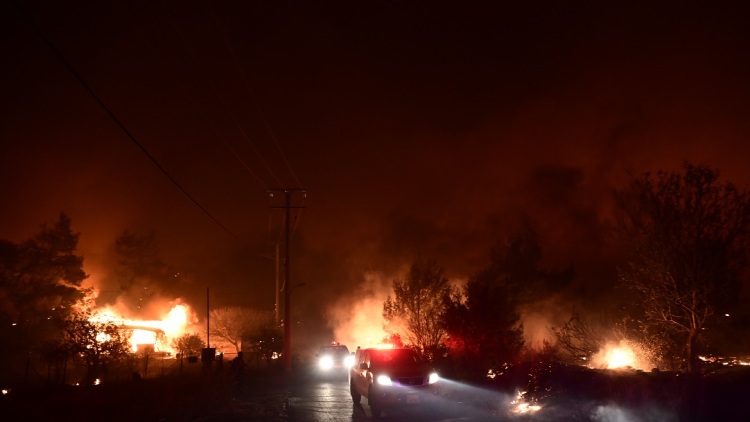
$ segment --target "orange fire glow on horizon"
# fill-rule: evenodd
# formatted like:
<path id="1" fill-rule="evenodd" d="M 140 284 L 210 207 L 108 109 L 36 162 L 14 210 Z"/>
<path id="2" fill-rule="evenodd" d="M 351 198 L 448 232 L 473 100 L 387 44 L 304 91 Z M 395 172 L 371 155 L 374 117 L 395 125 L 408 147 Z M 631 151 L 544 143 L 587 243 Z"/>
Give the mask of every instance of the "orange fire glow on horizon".
<path id="1" fill-rule="evenodd" d="M 374 272 L 368 272 L 364 276 L 358 297 L 343 299 L 329 307 L 327 314 L 329 324 L 337 341 L 348 346 L 350 350 L 354 350 L 357 346 L 368 347 L 383 343 L 388 334 L 384 328 L 384 320 L 382 315 L 383 303 L 391 292 L 390 283 L 379 274 Z"/>

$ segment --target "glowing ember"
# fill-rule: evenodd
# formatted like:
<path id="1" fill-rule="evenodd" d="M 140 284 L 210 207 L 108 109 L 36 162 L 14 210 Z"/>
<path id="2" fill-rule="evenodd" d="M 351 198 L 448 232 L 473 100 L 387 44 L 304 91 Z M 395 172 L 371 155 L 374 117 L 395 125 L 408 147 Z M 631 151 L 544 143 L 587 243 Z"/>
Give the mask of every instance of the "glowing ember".
<path id="1" fill-rule="evenodd" d="M 711 364 L 719 364 L 725 366 L 750 366 L 750 357 L 741 358 L 737 357 L 706 356 L 701 355 L 697 357 L 702 361 Z"/>
<path id="2" fill-rule="evenodd" d="M 516 413 L 526 414 L 525 413 L 535 412 L 541 409 L 541 406 L 537 405 L 531 405 L 527 403 L 520 403 L 515 410 Z"/>
<path id="3" fill-rule="evenodd" d="M 540 410 L 542 406 L 535 404 L 529 404 L 525 399 L 525 395 L 528 393 L 519 391 L 517 394 L 516 399 L 510 403 L 513 407 L 512 411 L 521 414 L 532 413 Z"/>

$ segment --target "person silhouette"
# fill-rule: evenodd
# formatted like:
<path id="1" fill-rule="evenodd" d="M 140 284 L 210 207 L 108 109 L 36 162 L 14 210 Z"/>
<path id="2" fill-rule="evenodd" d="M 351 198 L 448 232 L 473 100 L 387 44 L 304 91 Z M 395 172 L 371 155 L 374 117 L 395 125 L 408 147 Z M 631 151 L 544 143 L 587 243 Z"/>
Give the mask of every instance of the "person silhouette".
<path id="1" fill-rule="evenodd" d="M 231 362 L 230 367 L 230 371 L 232 375 L 232 380 L 233 384 L 236 389 L 241 390 L 243 382 L 244 376 L 245 362 L 243 356 L 243 352 L 239 351 L 237 355 Z"/>

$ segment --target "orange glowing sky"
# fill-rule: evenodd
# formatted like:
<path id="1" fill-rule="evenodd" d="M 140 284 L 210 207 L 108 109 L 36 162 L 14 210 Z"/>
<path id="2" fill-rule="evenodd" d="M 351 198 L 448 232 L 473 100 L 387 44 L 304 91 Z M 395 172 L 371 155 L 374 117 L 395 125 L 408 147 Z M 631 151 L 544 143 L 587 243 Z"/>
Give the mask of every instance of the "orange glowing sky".
<path id="1" fill-rule="evenodd" d="M 644 2 L 589 6 L 544 1 L 537 7 L 497 5 L 493 6 L 373 4 L 350 2 L 294 6 L 265 2 L 173 2 L 161 7 L 145 1 L 70 6 L 48 1 L 19 1 L 42 30 L 137 139 L 190 194 L 237 238 L 232 238 L 189 201 L 106 115 L 11 3 L 0 5 L 3 101 L 0 129 L 0 237 L 16 241 L 26 239 L 62 211 L 71 216 L 91 280 L 101 284 L 107 277 L 112 242 L 123 230 L 156 231 L 165 259 L 192 276 L 196 283 L 183 295 L 200 311 L 206 287 L 211 287 L 217 305 L 246 305 L 273 309 L 273 242 L 278 239 L 279 213 L 270 211 L 266 188 L 303 186 L 310 194 L 295 230 L 292 267 L 294 283 L 306 283 L 293 294 L 301 316 L 332 315 L 325 308 L 354 296 L 368 272 L 381 274 L 386 283 L 417 256 L 437 258 L 452 279 L 465 279 L 486 264 L 490 246 L 525 214 L 536 221 L 544 243 L 546 264 L 557 268 L 574 262 L 580 278 L 567 300 L 583 300 L 607 293 L 612 275 L 612 253 L 602 241 L 611 189 L 624 181 L 627 172 L 677 168 L 684 159 L 719 167 L 725 177 L 743 187 L 749 182 L 750 32 L 741 9 L 679 3 L 660 6 Z"/>

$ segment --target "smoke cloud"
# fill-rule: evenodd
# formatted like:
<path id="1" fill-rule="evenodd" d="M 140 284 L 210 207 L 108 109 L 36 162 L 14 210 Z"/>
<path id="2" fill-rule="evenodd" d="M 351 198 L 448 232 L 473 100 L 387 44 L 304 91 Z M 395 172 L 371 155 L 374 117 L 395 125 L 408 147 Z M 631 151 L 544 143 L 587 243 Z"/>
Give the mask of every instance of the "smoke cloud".
<path id="1" fill-rule="evenodd" d="M 667 410 L 657 408 L 631 409 L 612 404 L 598 406 L 591 415 L 591 420 L 598 422 L 644 422 L 649 421 L 670 422 L 679 420 L 678 416 Z"/>
<path id="2" fill-rule="evenodd" d="M 350 296 L 341 298 L 333 305 L 327 309 L 326 313 L 329 326 L 332 330 L 336 341 L 347 345 L 352 349 L 358 346 L 365 347 L 383 342 L 387 335 L 384 329 L 383 308 L 383 304 L 391 291 L 390 282 L 384 278 L 381 273 L 373 272 L 368 272 L 363 275 L 361 285 Z"/>

